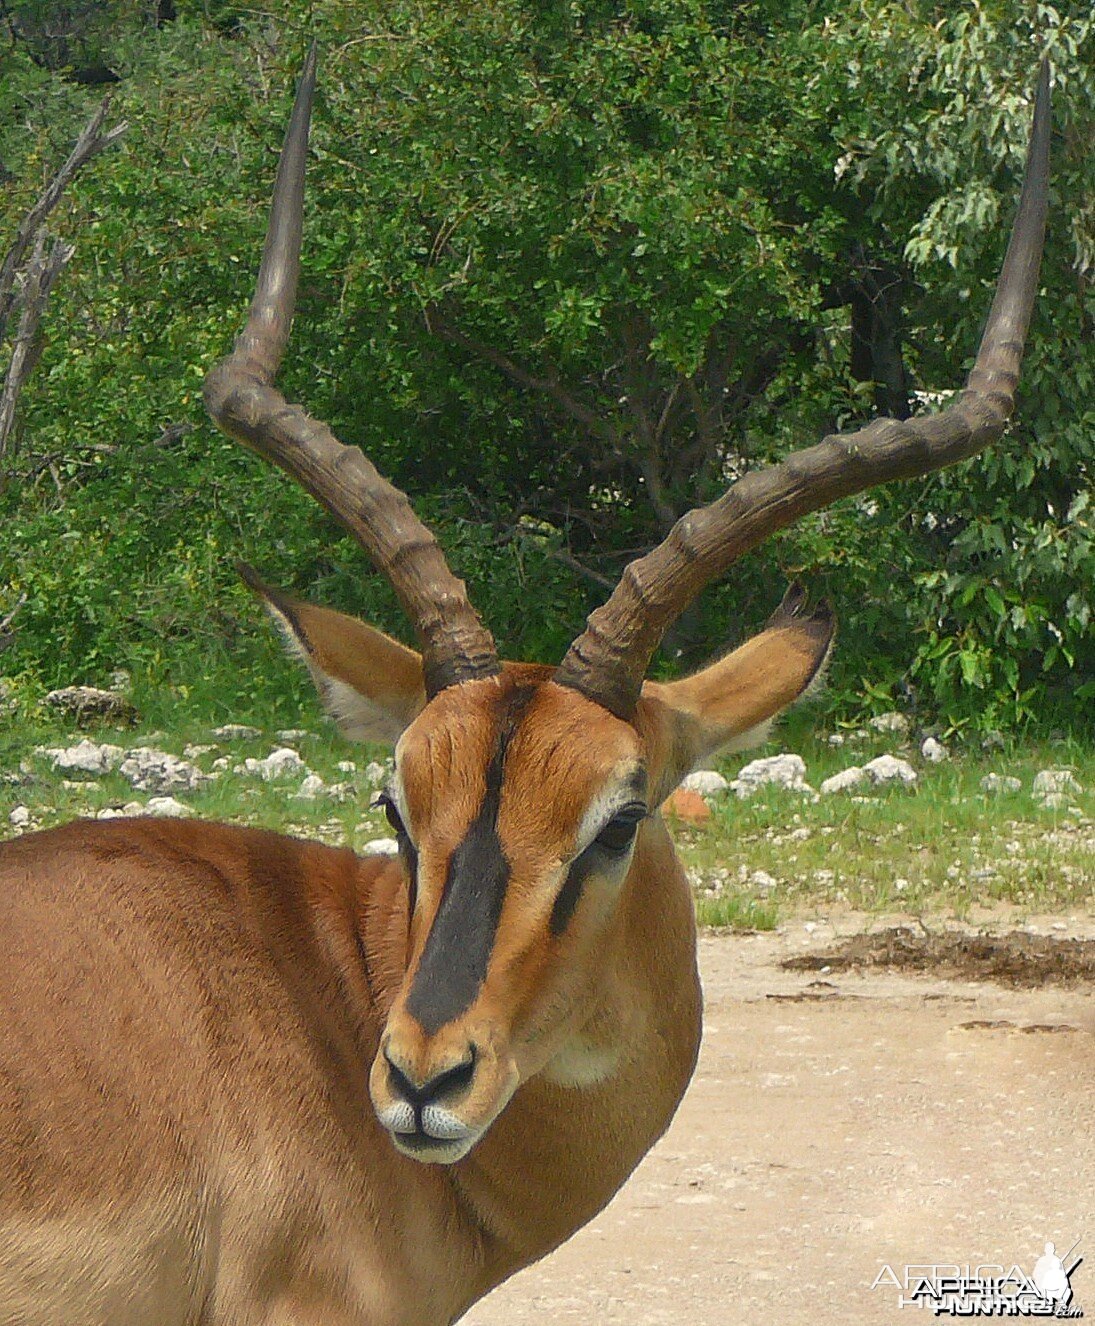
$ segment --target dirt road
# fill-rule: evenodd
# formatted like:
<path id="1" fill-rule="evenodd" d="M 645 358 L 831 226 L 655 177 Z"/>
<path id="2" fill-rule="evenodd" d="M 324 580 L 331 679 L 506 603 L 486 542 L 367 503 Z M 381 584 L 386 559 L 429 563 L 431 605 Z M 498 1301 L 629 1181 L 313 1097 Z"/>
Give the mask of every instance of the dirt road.
<path id="1" fill-rule="evenodd" d="M 900 1275 L 908 1262 L 1020 1264 L 1028 1273 L 1050 1239 L 1062 1253 L 1080 1236 L 1086 1259 L 1071 1278 L 1075 1301 L 1095 1320 L 1095 987 L 1017 989 L 929 975 L 785 971 L 779 960 L 828 943 L 832 927 L 805 928 L 799 921 L 780 934 L 701 940 L 701 962 L 706 998 L 706 1032 L 698 1072 L 671 1129 L 607 1210 L 552 1257 L 520 1274 L 467 1314 L 468 1326 L 564 1323 L 694 1326 L 869 1324 L 921 1320 L 900 1307 L 893 1287 L 868 1288 L 887 1262 Z"/>

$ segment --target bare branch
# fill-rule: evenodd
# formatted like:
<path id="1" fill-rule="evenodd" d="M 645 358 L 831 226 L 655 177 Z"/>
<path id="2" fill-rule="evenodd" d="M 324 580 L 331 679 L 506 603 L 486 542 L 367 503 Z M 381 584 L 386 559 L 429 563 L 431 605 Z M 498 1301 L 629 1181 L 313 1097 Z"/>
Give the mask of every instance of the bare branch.
<path id="1" fill-rule="evenodd" d="M 34 241 L 41 226 L 55 208 L 69 185 L 85 164 L 119 138 L 127 129 L 127 122 L 123 121 L 104 133 L 103 126 L 111 104 L 108 97 L 100 105 L 79 136 L 68 158 L 54 176 L 24 217 L 0 268 L 0 338 L 4 336 L 17 294 L 16 283 L 18 270 L 28 248 Z"/>
<path id="2" fill-rule="evenodd" d="M 549 549 L 549 556 L 600 587 L 611 591 L 615 586 L 616 580 L 601 573 L 582 562 L 566 549 L 560 548 Z"/>
<path id="3" fill-rule="evenodd" d="M 46 233 L 44 227 L 39 229 L 25 274 L 22 292 L 23 307 L 0 399 L 0 465 L 9 451 L 18 398 L 24 383 L 36 361 L 36 336 L 50 291 L 59 273 L 74 253 L 73 247 L 60 240 L 54 240 L 47 258 L 46 251 Z M 3 472 L 0 470 L 0 487 L 3 483 Z"/>
<path id="4" fill-rule="evenodd" d="M 437 307 L 433 306 L 426 311 L 427 326 L 430 331 L 458 345 L 491 364 L 512 380 L 520 385 L 547 395 L 570 417 L 580 423 L 592 433 L 605 439 L 615 446 L 618 441 L 617 430 L 593 409 L 576 398 L 566 390 L 555 376 L 542 376 L 531 373 L 510 359 L 508 355 L 485 342 L 458 329 L 449 322 Z"/>
<path id="5" fill-rule="evenodd" d="M 12 624 L 17 614 L 27 601 L 28 596 L 24 591 L 20 596 L 11 610 L 0 619 L 0 653 L 14 642 L 15 635 Z"/>

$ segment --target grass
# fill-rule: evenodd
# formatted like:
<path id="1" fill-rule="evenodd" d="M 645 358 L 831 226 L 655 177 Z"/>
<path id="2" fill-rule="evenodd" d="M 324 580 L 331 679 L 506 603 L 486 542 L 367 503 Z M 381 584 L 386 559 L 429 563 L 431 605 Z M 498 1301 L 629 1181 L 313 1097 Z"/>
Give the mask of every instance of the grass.
<path id="1" fill-rule="evenodd" d="M 1095 896 L 1095 750 L 1067 741 L 1009 747 L 986 754 L 976 747 L 937 765 L 927 764 L 888 734 L 837 747 L 804 731 L 721 764 L 728 778 L 747 760 L 783 749 L 797 750 L 806 761 L 808 781 L 815 787 L 829 775 L 884 751 L 907 754 L 920 773 L 916 787 L 870 788 L 864 795 L 812 798 L 772 789 L 743 802 L 732 796 L 716 802 L 712 820 L 704 827 L 672 826 L 696 893 L 698 918 L 703 925 L 768 930 L 789 914 L 833 908 L 920 913 L 946 910 L 965 917 L 979 905 L 1012 904 L 1031 912 L 1091 910 Z M 360 849 L 368 840 L 390 834 L 382 813 L 370 808 L 377 786 L 363 774 L 368 761 L 386 757 L 380 748 L 350 747 L 311 711 L 305 736 L 282 743 L 272 729 L 251 740 L 217 740 L 202 719 L 182 717 L 169 736 L 143 728 L 125 732 L 101 727 L 84 735 L 54 720 L 9 727 L 0 737 L 0 838 L 16 833 L 9 816 L 18 805 L 29 808 L 32 829 L 147 799 L 116 772 L 94 779 L 58 774 L 34 746 L 69 746 L 85 735 L 122 746 L 149 745 L 181 755 L 189 743 L 215 746 L 194 759 L 206 772 L 221 755 L 235 765 L 289 743 L 326 784 L 341 784 L 341 796 L 294 797 L 302 774 L 270 783 L 229 772 L 195 792 L 175 794 L 199 816 L 272 828 Z M 1084 789 L 1060 809 L 1046 809 L 1030 792 L 1035 773 L 1046 767 L 1070 769 Z M 982 792 L 979 780 L 990 771 L 1020 777 L 1023 791 L 996 796 Z M 357 765 L 352 773 L 337 768 L 345 760 Z"/>
<path id="2" fill-rule="evenodd" d="M 945 909 L 967 917 L 976 906 L 1010 903 L 1032 912 L 1091 908 L 1095 892 L 1095 752 L 1063 740 L 985 753 L 973 750 L 933 766 L 904 751 L 919 773 L 917 786 L 868 788 L 862 796 L 837 794 L 815 799 L 771 789 L 745 802 L 732 797 L 718 803 L 710 826 L 677 830 L 678 843 L 697 889 L 700 922 L 720 926 L 754 902 L 781 913 L 827 907 L 918 913 Z M 816 738 L 796 743 L 814 788 L 833 773 L 896 747 L 889 735 L 834 749 Z M 1061 808 L 1049 809 L 1031 794 L 1035 773 L 1046 768 L 1070 769 L 1084 790 Z M 990 772 L 1019 777 L 1022 791 L 991 795 L 980 788 L 981 779 Z M 724 764 L 727 777 L 754 754 Z"/>

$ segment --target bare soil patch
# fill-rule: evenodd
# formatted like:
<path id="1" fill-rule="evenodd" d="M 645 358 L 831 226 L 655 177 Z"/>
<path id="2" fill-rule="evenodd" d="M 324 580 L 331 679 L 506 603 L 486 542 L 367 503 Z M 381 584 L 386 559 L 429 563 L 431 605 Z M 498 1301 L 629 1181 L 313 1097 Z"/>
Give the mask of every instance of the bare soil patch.
<path id="1" fill-rule="evenodd" d="M 1006 958 L 999 979 L 986 978 L 987 963 L 961 957 L 993 936 L 958 927 L 939 936 L 963 939 L 948 967 L 946 944 L 916 951 L 915 964 L 859 963 L 835 970 L 833 953 L 902 951 L 903 945 L 856 932 L 916 925 L 912 918 L 792 921 L 770 934 L 704 936 L 699 946 L 707 1025 L 697 1074 L 670 1129 L 604 1213 L 550 1257 L 516 1276 L 468 1313 L 461 1326 L 737 1326 L 752 1322 L 791 1326 L 897 1326 L 917 1315 L 900 1309 L 893 1287 L 870 1288 L 882 1266 L 929 1262 L 1021 1264 L 1029 1272 L 1049 1239 L 1065 1250 L 1080 1236 L 1085 1259 L 1072 1281 L 1077 1303 L 1095 1318 L 1095 988 L 1083 976 L 1030 984 L 1034 971 L 1057 970 L 1061 959 L 1089 961 L 1094 917 L 1070 916 L 1067 935 L 1055 931 L 1061 916 L 1021 921 L 1048 941 L 1029 948 L 1044 964 L 1022 966 L 1014 912 L 993 919 Z"/>
<path id="2" fill-rule="evenodd" d="M 916 972 L 930 972 L 954 980 L 991 981 L 1018 989 L 1095 982 L 1095 941 L 1015 931 L 998 935 L 923 931 L 901 926 L 847 937 L 829 949 L 783 960 L 786 970 L 827 972 L 884 968 Z"/>

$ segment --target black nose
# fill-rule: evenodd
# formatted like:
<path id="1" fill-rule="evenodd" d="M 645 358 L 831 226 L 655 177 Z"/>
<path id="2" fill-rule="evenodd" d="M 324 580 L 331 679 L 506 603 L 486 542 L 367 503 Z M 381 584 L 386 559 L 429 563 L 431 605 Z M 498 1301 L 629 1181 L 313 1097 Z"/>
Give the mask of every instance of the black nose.
<path id="1" fill-rule="evenodd" d="M 475 1071 L 476 1051 L 472 1045 L 466 1059 L 437 1073 L 420 1083 L 416 1083 L 392 1058 L 386 1049 L 384 1055 L 388 1068 L 390 1083 L 393 1092 L 414 1106 L 418 1107 L 440 1101 L 445 1097 L 455 1094 L 471 1083 Z"/>

